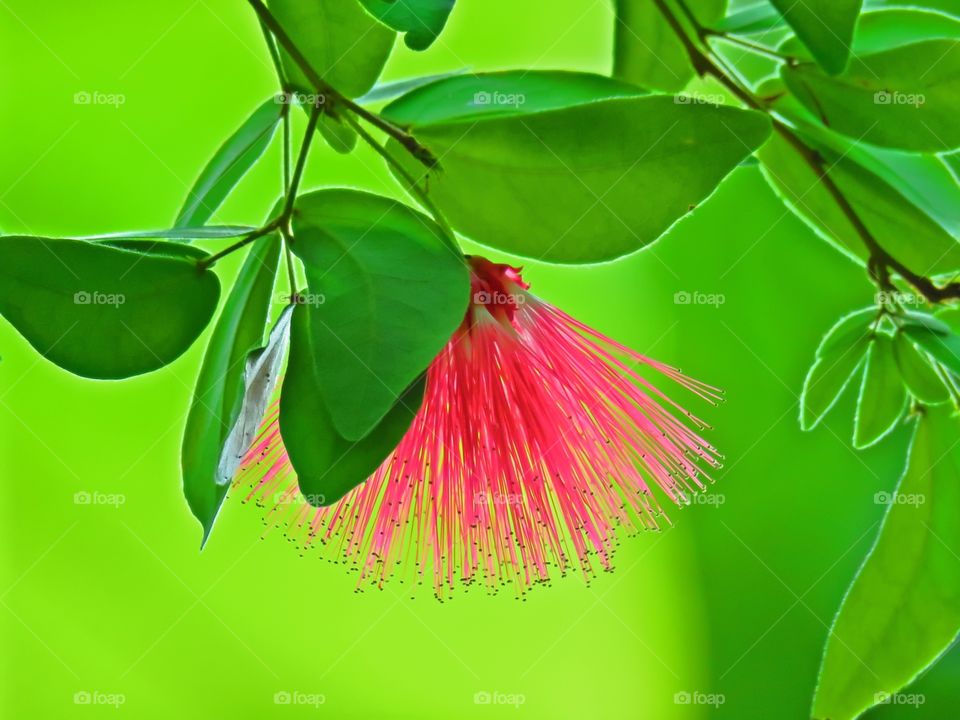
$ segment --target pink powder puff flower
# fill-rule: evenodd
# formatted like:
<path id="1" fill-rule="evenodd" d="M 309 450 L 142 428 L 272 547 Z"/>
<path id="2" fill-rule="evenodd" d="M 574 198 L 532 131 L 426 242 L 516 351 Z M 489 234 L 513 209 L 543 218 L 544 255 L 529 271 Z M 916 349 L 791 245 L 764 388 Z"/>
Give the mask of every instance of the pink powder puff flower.
<path id="1" fill-rule="evenodd" d="M 290 537 L 307 547 L 320 543 L 329 558 L 353 564 L 363 580 L 379 584 L 396 574 L 420 581 L 430 571 L 438 598 L 453 589 L 457 580 L 468 584 L 479 579 L 493 592 L 502 584 L 513 584 L 519 596 L 534 583 L 548 582 L 551 567 L 563 575 L 574 561 L 588 580 L 595 565 L 610 570 L 616 527 L 656 529 L 665 516 L 651 488 L 656 485 L 673 503 L 684 504 L 711 479 L 703 469 L 719 467 L 719 454 L 696 432 L 706 427 L 636 371 L 645 366 L 713 404 L 720 398 L 719 391 L 613 341 L 532 295 L 517 268 L 471 256 L 472 297 L 464 322 L 428 368 L 423 405 L 399 445 L 368 480 L 328 507 L 315 508 L 303 501 L 280 437 L 275 404 L 244 462 L 237 482 L 251 486 L 246 498 L 273 502 L 267 524 L 285 526 Z"/>

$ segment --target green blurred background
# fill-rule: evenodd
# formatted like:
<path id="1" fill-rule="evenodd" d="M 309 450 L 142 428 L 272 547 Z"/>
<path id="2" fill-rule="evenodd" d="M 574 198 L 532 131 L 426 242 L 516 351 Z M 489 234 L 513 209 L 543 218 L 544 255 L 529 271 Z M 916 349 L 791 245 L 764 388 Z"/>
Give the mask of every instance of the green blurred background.
<path id="1" fill-rule="evenodd" d="M 705 204 L 651 248 L 614 264 L 575 270 L 525 263 L 536 293 L 621 341 L 726 389 L 728 401 L 719 408 L 692 407 L 717 426 L 712 436 L 727 458 L 709 503 L 672 511 L 673 529 L 623 539 L 614 570 L 587 586 L 574 574 L 519 601 L 506 594 L 488 598 L 479 588 L 440 605 L 427 589 L 399 585 L 356 594 L 354 576 L 264 530 L 259 508 L 229 499 L 206 551 L 198 552 L 200 531 L 180 495 L 179 438 L 204 343 L 162 372 L 117 384 L 80 380 L 41 360 L 7 324 L 0 326 L 0 470 L 3 478 L 0 717 L 260 718 L 264 717 L 807 718 L 822 647 L 841 596 L 875 536 L 883 508 L 873 497 L 893 487 L 902 468 L 907 430 L 866 453 L 852 451 L 848 421 L 835 419 L 808 435 L 797 429 L 797 397 L 817 339 L 841 313 L 872 301 L 865 274 L 818 239 L 779 204 L 754 167 L 737 170 Z M 4 233 L 80 234 L 169 226 L 193 179 L 218 145 L 274 87 L 272 71 L 252 14 L 240 0 L 172 0 L 162 3 L 0 1 L 0 138 L 0 228 Z M 459 1 L 441 41 L 423 55 L 398 46 L 385 75 L 392 79 L 458 68 L 541 67 L 609 71 L 613 19 L 609 0 Z M 306 185 L 345 184 L 400 194 L 377 157 L 363 150 L 344 158 L 318 146 L 309 166 Z M 279 195 L 279 153 L 276 145 L 218 214 L 217 221 L 257 224 Z M 875 710 L 869 717 L 941 718 L 960 701 L 960 653 L 952 652 L 911 690 L 924 694 L 924 706 Z M 117 106 L 74 104 L 81 92 L 123 95 Z M 679 304 L 676 293 L 720 294 L 723 304 Z M 90 493 L 101 502 L 80 505 L 76 493 Z M 225 278 L 238 267 L 224 262 Z"/>

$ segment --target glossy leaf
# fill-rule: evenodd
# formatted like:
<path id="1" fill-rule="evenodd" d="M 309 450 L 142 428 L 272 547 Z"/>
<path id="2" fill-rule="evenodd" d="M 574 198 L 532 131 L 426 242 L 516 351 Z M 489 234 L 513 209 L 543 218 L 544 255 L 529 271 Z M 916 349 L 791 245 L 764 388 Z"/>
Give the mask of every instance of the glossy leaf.
<path id="1" fill-rule="evenodd" d="M 308 303 L 321 391 L 339 435 L 355 441 L 369 434 L 395 404 L 398 396 L 420 376 L 463 321 L 469 297 L 469 278 L 463 258 L 444 243 L 442 231 L 427 217 L 391 199 L 353 190 L 323 190 L 299 197 L 295 208 L 293 250 L 305 263 L 310 294 Z"/>
<path id="2" fill-rule="evenodd" d="M 278 97 L 273 97 L 261 105 L 220 148 L 200 174 L 177 217 L 175 224 L 178 228 L 203 226 L 214 214 L 240 180 L 265 152 L 283 115 L 284 106 Z"/>
<path id="3" fill-rule="evenodd" d="M 857 19 L 863 0 L 804 0 L 800 2 L 793 0 L 771 0 L 771 4 L 780 12 L 799 38 L 803 41 L 821 67 L 831 74 L 841 73 L 847 64 Z"/>
<path id="4" fill-rule="evenodd" d="M 770 4 L 765 2 L 760 2 L 728 14 L 725 18 L 713 25 L 714 29 L 730 34 L 745 35 L 767 32 L 784 26 L 786 22 L 780 12 Z"/>
<path id="5" fill-rule="evenodd" d="M 171 242 L 146 239 L 118 239 L 100 241 L 96 244 L 152 255 L 197 261 L 209 257 L 209 253 L 197 247 L 177 242 Z"/>
<path id="6" fill-rule="evenodd" d="M 860 340 L 867 339 L 872 335 L 873 329 L 878 317 L 878 311 L 876 307 L 871 306 L 849 313 L 836 322 L 821 340 L 816 352 L 816 357 L 820 357 L 829 353 L 837 347 L 848 347 Z"/>
<path id="7" fill-rule="evenodd" d="M 454 6 L 454 0 L 360 0 L 365 8 L 375 17 L 390 28 L 405 33 L 404 38 L 406 45 L 411 49 L 421 51 L 429 47 L 441 33 Z"/>
<path id="8" fill-rule="evenodd" d="M 927 39 L 948 38 L 960 38 L 960 20 L 938 12 L 932 12 L 918 8 L 889 8 L 864 13 L 860 19 L 853 47 L 854 53 L 858 55 L 870 54 Z"/>
<path id="9" fill-rule="evenodd" d="M 357 0 L 269 0 L 268 5 L 277 20 L 322 79 L 343 94 L 350 97 L 357 97 L 369 91 L 379 76 L 393 46 L 395 34 L 367 13 Z M 281 48 L 284 67 L 292 84 L 308 93 L 314 89 L 294 60 Z"/>
<path id="10" fill-rule="evenodd" d="M 296 305 L 291 321 L 289 358 L 281 392 L 279 426 L 285 449 L 298 479 L 300 490 L 311 505 L 326 505 L 336 501 L 352 488 L 366 480 L 392 451 L 406 432 L 422 402 L 424 387 L 423 378 L 418 378 L 409 389 L 403 391 L 385 416 L 367 436 L 358 441 L 343 439 L 332 422 L 325 398 L 326 379 L 319 369 L 320 361 L 315 350 L 311 325 L 313 315 L 307 305 Z"/>
<path id="11" fill-rule="evenodd" d="M 849 137 L 877 145 L 919 152 L 943 152 L 960 146 L 960 125 L 955 121 L 960 109 L 960 40 L 937 39 L 925 41 L 857 58 L 843 75 L 831 78 L 811 63 L 801 63 L 795 67 L 783 66 L 781 74 L 792 93 L 827 126 Z"/>
<path id="12" fill-rule="evenodd" d="M 960 375 L 960 336 L 951 332 L 943 333 L 922 325 L 904 325 L 902 330 L 907 336 L 944 366 L 955 374 Z"/>
<path id="13" fill-rule="evenodd" d="M 879 244 L 909 268 L 923 274 L 940 274 L 960 269 L 960 244 L 939 224 L 884 180 L 850 158 L 810 140 L 825 158 L 829 176 L 833 179 Z M 791 210 L 819 234 L 851 257 L 863 262 L 868 254 L 860 236 L 848 218 L 840 209 L 818 175 L 795 148 L 777 133 L 757 153 L 765 177 Z"/>
<path id="14" fill-rule="evenodd" d="M 425 125 L 485 117 L 522 115 L 574 106 L 602 99 L 637 96 L 646 93 L 638 87 L 604 76 L 588 73 L 565 71 L 541 71 L 512 70 L 489 73 L 463 74 L 445 78 L 413 89 L 384 108 L 382 115 L 400 126 Z"/>
<path id="15" fill-rule="evenodd" d="M 249 252 L 225 303 L 213 332 L 201 367 L 186 423 L 181 454 L 184 492 L 191 510 L 203 526 L 205 542 L 228 489 L 228 481 L 218 474 L 223 449 L 241 411 L 245 386 L 244 375 L 249 356 L 262 346 L 280 254 L 281 241 L 276 233 L 257 240 Z"/>
<path id="16" fill-rule="evenodd" d="M 88 241 L 19 236 L 0 237 L 0 315 L 7 319 L 42 356 L 76 375 L 100 379 L 118 379 L 149 372 L 173 362 L 196 340 L 214 314 L 219 296 L 219 282 L 212 272 L 199 269 L 195 260 L 133 251 Z"/>
<path id="17" fill-rule="evenodd" d="M 615 0 L 616 15 L 614 37 L 614 58 L 613 77 L 646 88 L 670 92 L 675 92 L 684 88 L 694 75 L 694 69 L 683 44 L 652 0 Z"/>
<path id="18" fill-rule="evenodd" d="M 930 361 L 916 349 L 915 345 L 904 335 L 898 332 L 894 338 L 893 350 L 901 378 L 912 395 L 921 402 L 931 404 L 946 402 L 949 398 L 948 390 L 939 377 Z"/>
<path id="19" fill-rule="evenodd" d="M 467 70 L 458 70 L 447 72 L 408 78 L 401 80 L 378 83 L 369 91 L 361 97 L 357 98 L 357 102 L 361 104 L 369 104 L 382 102 L 394 99 L 420 87 L 451 77 L 464 74 Z"/>
<path id="20" fill-rule="evenodd" d="M 766 139 L 770 130 L 769 120 L 761 114 L 728 107 L 676 103 L 672 97 L 648 96 L 605 100 L 551 111 L 413 127 L 413 135 L 441 159 L 441 169 L 421 181 L 455 228 L 480 243 L 514 254 L 557 263 L 588 263 L 609 260 L 632 252 L 656 240 L 675 222 L 712 194 L 722 179 Z M 422 178 L 426 170 L 403 158 L 393 143 L 394 154 L 415 178 Z"/>
<path id="21" fill-rule="evenodd" d="M 332 149 L 341 154 L 348 154 L 354 150 L 358 142 L 358 135 L 352 128 L 341 120 L 322 113 L 317 124 L 317 130 Z"/>
<path id="22" fill-rule="evenodd" d="M 849 720 L 904 687 L 948 647 L 960 628 L 960 525 L 957 521 L 957 509 L 960 505 L 960 446 L 956 441 L 960 426 L 949 405 L 925 409 L 916 427 L 905 472 L 894 495 L 879 492 L 876 497 L 889 505 L 878 539 L 847 593 L 829 635 L 812 714 L 817 719 Z"/>
<path id="23" fill-rule="evenodd" d="M 848 336 L 848 340 L 833 346 L 819 355 L 806 376 L 800 400 L 800 423 L 803 430 L 814 429 L 836 402 L 859 367 L 869 346 L 869 339 L 865 337 Z"/>
<path id="24" fill-rule="evenodd" d="M 876 443 L 893 430 L 903 414 L 906 404 L 907 396 L 894 353 L 892 337 L 878 332 L 873 338 L 868 351 L 865 370 L 859 393 L 854 425 L 854 446 L 860 450 Z"/>

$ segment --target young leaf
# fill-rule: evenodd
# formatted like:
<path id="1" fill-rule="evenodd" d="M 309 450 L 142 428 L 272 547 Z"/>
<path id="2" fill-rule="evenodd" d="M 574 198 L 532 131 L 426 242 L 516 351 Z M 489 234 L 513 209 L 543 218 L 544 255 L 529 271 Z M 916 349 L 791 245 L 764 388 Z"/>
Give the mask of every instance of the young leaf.
<path id="1" fill-rule="evenodd" d="M 872 339 L 867 355 L 866 366 L 859 394 L 854 424 L 854 446 L 860 450 L 872 446 L 893 430 L 903 414 L 907 399 L 906 393 L 895 357 L 892 337 L 878 332 Z"/>
<path id="2" fill-rule="evenodd" d="M 463 321 L 469 297 L 469 277 L 463 258 L 445 245 L 442 231 L 432 221 L 407 206 L 387 198 L 353 190 L 323 190 L 303 195 L 297 201 L 293 224 L 295 238 L 293 250 L 305 263 L 309 288 L 308 306 L 320 388 L 339 436 L 355 441 L 368 435 L 397 402 L 397 397 L 419 377 Z"/>
<path id="3" fill-rule="evenodd" d="M 273 97 L 261 105 L 219 149 L 201 173 L 190 192 L 175 222 L 177 228 L 203 226 L 213 215 L 236 185 L 264 153 L 269 144 L 284 112 L 283 98 Z"/>
<path id="4" fill-rule="evenodd" d="M 151 240 L 147 239 L 117 239 L 98 241 L 97 244 L 151 255 L 191 260 L 202 260 L 209 257 L 209 253 L 197 247 L 183 243 Z"/>
<path id="5" fill-rule="evenodd" d="M 195 260 L 127 250 L 98 243 L 75 240 L 19 236 L 0 237 L 0 312 L 39 353 L 62 368 L 81 376 L 99 379 L 118 379 L 149 372 L 173 362 L 193 343 L 208 323 L 216 308 L 221 286 L 213 273 L 199 268 Z"/>
<path id="6" fill-rule="evenodd" d="M 836 322 L 822 339 L 816 351 L 816 357 L 821 357 L 840 347 L 848 347 L 860 340 L 869 339 L 872 333 L 872 328 L 878 317 L 877 307 L 871 306 L 849 313 Z"/>
<path id="7" fill-rule="evenodd" d="M 218 466 L 217 482 L 227 486 L 232 480 L 245 455 L 251 447 L 279 378 L 280 369 L 289 340 L 289 327 L 293 306 L 286 307 L 277 320 L 264 347 L 249 354 L 246 360 L 244 372 L 244 393 L 238 416 L 223 446 Z"/>
<path id="8" fill-rule="evenodd" d="M 878 492 L 876 500 L 890 505 L 875 545 L 848 591 L 831 630 L 823 661 L 812 714 L 818 719 L 849 720 L 906 686 L 952 642 L 960 627 L 960 525 L 957 520 L 957 509 L 960 505 L 960 446 L 956 442 L 960 427 L 949 405 L 927 408 L 917 424 L 905 472 L 894 495 Z"/>
<path id="9" fill-rule="evenodd" d="M 960 146 L 960 123 L 955 122 L 960 110 L 960 41 L 937 38 L 857 58 L 843 75 L 831 78 L 813 64 L 783 65 L 781 75 L 791 92 L 827 126 L 851 138 L 882 146 L 918 152 L 944 152 Z"/>
<path id="10" fill-rule="evenodd" d="M 675 92 L 684 88 L 694 75 L 694 69 L 683 44 L 652 0 L 615 0 L 614 65 L 613 74 L 615 78 L 647 88 L 670 92 Z"/>
<path id="11" fill-rule="evenodd" d="M 228 488 L 218 470 L 227 440 L 240 414 L 243 403 L 246 366 L 251 354 L 263 345 L 264 330 L 270 308 L 281 245 L 279 235 L 274 233 L 256 241 L 246 258 L 214 329 L 201 367 L 185 428 L 181 454 L 184 493 L 192 512 L 203 526 L 203 542 L 207 539 Z"/>
<path id="12" fill-rule="evenodd" d="M 256 230 L 253 226 L 221 225 L 210 226 L 173 228 L 165 230 L 131 231 L 79 237 L 71 239 L 94 241 L 99 240 L 104 241 L 145 239 L 178 240 L 226 239 L 246 235 Z"/>
<path id="13" fill-rule="evenodd" d="M 422 376 L 400 394 L 385 416 L 366 437 L 356 440 L 347 440 L 340 435 L 331 420 L 324 392 L 326 381 L 322 376 L 311 328 L 313 318 L 308 305 L 298 305 L 294 308 L 291 322 L 289 358 L 281 392 L 279 419 L 280 432 L 291 464 L 297 474 L 300 491 L 312 505 L 329 505 L 368 478 L 392 451 L 405 433 L 422 403 L 424 384 Z"/>
<path id="14" fill-rule="evenodd" d="M 454 5 L 454 0 L 360 0 L 368 12 L 390 28 L 405 33 L 404 40 L 409 48 L 420 51 L 427 49 L 440 34 Z"/>
<path id="15" fill-rule="evenodd" d="M 395 142 L 389 146 L 414 178 L 423 178 L 433 199 L 455 227 L 478 242 L 515 254 L 557 263 L 590 263 L 614 259 L 651 243 L 715 190 L 720 181 L 769 136 L 770 121 L 759 113 L 722 106 L 677 104 L 672 97 L 647 96 L 612 99 L 543 112 L 466 120 L 413 127 L 414 136 L 442 159 L 441 170 L 424 178 L 425 169 L 400 156 Z"/>
<path id="16" fill-rule="evenodd" d="M 463 74 L 467 70 L 456 70 L 447 72 L 415 77 L 394 81 L 378 83 L 369 91 L 361 97 L 357 98 L 357 102 L 361 104 L 370 104 L 388 101 L 410 92 L 422 86 L 434 83 L 440 80 Z"/>
<path id="17" fill-rule="evenodd" d="M 941 364 L 955 374 L 960 375 L 960 337 L 950 332 L 944 334 L 927 326 L 916 324 L 910 324 L 902 326 L 902 331 L 912 340 L 932 356 Z"/>
<path id="18" fill-rule="evenodd" d="M 854 30 L 863 0 L 804 0 L 800 2 L 793 0 L 771 0 L 772 4 L 782 15 L 811 52 L 821 67 L 831 74 L 841 73 L 847 64 L 854 35 Z"/>
<path id="19" fill-rule="evenodd" d="M 325 113 L 320 116 L 317 126 L 317 130 L 332 149 L 341 154 L 348 154 L 354 150 L 358 142 L 358 135 L 351 127 L 340 120 Z"/>
<path id="20" fill-rule="evenodd" d="M 954 271 L 960 267 L 960 244 L 940 225 L 885 181 L 848 157 L 835 152 L 804 135 L 824 156 L 828 173 L 850 202 L 853 208 L 880 245 L 906 265 L 921 272 L 936 274 Z M 867 255 L 862 239 L 846 215 L 841 211 L 818 175 L 795 148 L 776 133 L 757 153 L 763 174 L 788 207 L 821 236 L 852 258 L 865 262 Z"/>
<path id="21" fill-rule="evenodd" d="M 714 24 L 713 28 L 721 32 L 738 35 L 746 35 L 766 32 L 783 27 L 786 22 L 780 12 L 769 3 L 759 3 L 738 10 L 729 14 L 725 18 Z"/>
<path id="22" fill-rule="evenodd" d="M 919 352 L 911 341 L 903 333 L 899 332 L 894 336 L 894 355 L 903 381 L 912 395 L 919 401 L 929 404 L 935 404 L 946 402 L 949 398 L 949 392 L 926 357 Z"/>
<path id="23" fill-rule="evenodd" d="M 274 16 L 322 79 L 347 97 L 356 97 L 364 94 L 374 85 L 392 49 L 395 33 L 370 16 L 356 0 L 269 0 L 268 4 Z M 292 84 L 309 92 L 315 89 L 293 59 L 281 48 L 284 67 Z"/>
<path id="24" fill-rule="evenodd" d="M 861 363 L 870 341 L 865 337 L 856 338 L 850 337 L 849 342 L 835 345 L 818 357 L 807 373 L 800 399 L 800 422 L 802 430 L 806 431 L 814 429 L 837 401 Z"/>
<path id="25" fill-rule="evenodd" d="M 916 8 L 886 8 L 862 14 L 857 29 L 853 49 L 855 55 L 866 55 L 927 39 L 960 38 L 960 21 L 949 15 Z"/>
<path id="26" fill-rule="evenodd" d="M 573 106 L 603 99 L 644 95 L 645 91 L 633 85 L 604 76 L 589 73 L 565 71 L 526 71 L 511 70 L 476 74 L 460 74 L 435 81 L 413 89 L 385 107 L 381 113 L 384 117 L 401 126 L 419 126 L 484 117 L 521 115 Z"/>

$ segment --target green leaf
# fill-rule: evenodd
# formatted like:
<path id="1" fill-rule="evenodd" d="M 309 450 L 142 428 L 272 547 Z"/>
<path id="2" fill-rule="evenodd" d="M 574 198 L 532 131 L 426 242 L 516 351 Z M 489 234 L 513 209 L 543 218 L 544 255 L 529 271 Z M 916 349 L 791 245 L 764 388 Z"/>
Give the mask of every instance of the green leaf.
<path id="1" fill-rule="evenodd" d="M 209 253 L 197 247 L 183 243 L 160 241 L 145 239 L 117 239 L 100 241 L 96 244 L 152 255 L 192 260 L 202 260 L 209 257 Z"/>
<path id="2" fill-rule="evenodd" d="M 564 71 L 509 70 L 497 72 L 474 74 L 462 74 L 442 79 L 413 89 L 384 108 L 381 115 L 400 126 L 421 126 L 453 121 L 501 116 L 523 115 L 579 105 L 603 99 L 644 95 L 645 91 L 635 86 L 604 76 L 588 73 Z"/>
<path id="3" fill-rule="evenodd" d="M 395 33 L 370 16 L 356 0 L 269 0 L 268 4 L 275 17 L 313 68 L 324 81 L 348 97 L 357 97 L 369 91 L 379 76 L 393 46 Z M 293 59 L 281 48 L 283 64 L 291 83 L 307 92 L 315 89 Z"/>
<path id="4" fill-rule="evenodd" d="M 422 51 L 429 47 L 441 33 L 454 6 L 454 0 L 360 0 L 367 11 L 387 26 L 405 34 L 404 39 L 407 46 L 414 50 Z"/>
<path id="5" fill-rule="evenodd" d="M 354 150 L 358 142 L 358 135 L 351 127 L 338 119 L 325 113 L 320 116 L 317 126 L 317 130 L 328 144 L 337 152 L 341 154 L 348 154 Z"/>
<path id="6" fill-rule="evenodd" d="M 649 96 L 605 100 L 556 110 L 413 127 L 413 135 L 441 160 L 441 169 L 423 180 L 433 199 L 456 229 L 478 242 L 514 254 L 557 263 L 590 263 L 614 259 L 651 243 L 716 189 L 721 180 L 765 140 L 770 131 L 769 119 L 758 113 L 728 107 L 677 103 L 672 97 Z M 427 170 L 401 156 L 394 142 L 390 149 L 413 177 L 422 179 Z"/>
<path id="7" fill-rule="evenodd" d="M 671 92 L 682 90 L 694 76 L 694 69 L 683 44 L 652 0 L 615 0 L 616 16 L 614 38 L 614 60 L 613 77 L 647 88 Z"/>
<path id="8" fill-rule="evenodd" d="M 927 329 L 938 335 L 945 336 L 951 332 L 951 326 L 948 321 L 938 315 L 931 315 L 928 313 L 912 311 L 906 311 L 893 317 L 900 328 L 901 327 L 915 326 Z"/>
<path id="9" fill-rule="evenodd" d="M 890 8 L 865 13 L 861 16 L 853 46 L 854 53 L 858 55 L 872 54 L 925 39 L 946 38 L 960 38 L 960 21 L 950 16 L 917 8 Z"/>
<path id="10" fill-rule="evenodd" d="M 892 431 L 902 416 L 906 405 L 907 396 L 894 353 L 893 340 L 889 335 L 878 333 L 872 339 L 867 355 L 866 366 L 859 393 L 854 424 L 854 446 L 860 450 L 872 446 Z"/>
<path id="11" fill-rule="evenodd" d="M 351 441 L 366 436 L 394 406 L 399 396 L 422 374 L 464 319 L 469 297 L 469 278 L 464 259 L 445 244 L 442 230 L 425 216 L 394 200 L 354 190 L 324 190 L 303 195 L 297 201 L 293 224 L 295 239 L 293 250 L 305 263 L 309 290 L 308 306 L 321 391 L 338 434 Z"/>
<path id="12" fill-rule="evenodd" d="M 164 230 L 130 231 L 73 238 L 79 240 L 100 240 L 105 241 L 135 239 L 199 240 L 208 239 L 224 239 L 238 237 L 249 234 L 257 229 L 251 226 L 224 225 L 218 226 L 184 227 Z"/>
<path id="13" fill-rule="evenodd" d="M 944 366 L 955 374 L 960 375 L 960 336 L 952 333 L 942 333 L 925 326 L 912 324 L 903 326 L 902 330 L 907 336 Z"/>
<path id="14" fill-rule="evenodd" d="M 282 98 L 273 97 L 263 103 L 219 149 L 201 173 L 190 192 L 174 223 L 177 228 L 203 226 L 213 215 L 236 185 L 265 152 L 283 115 L 284 109 Z"/>
<path id="15" fill-rule="evenodd" d="M 807 134 L 803 137 L 820 150 L 831 177 L 879 244 L 915 272 L 934 275 L 954 271 L 960 267 L 960 244 L 939 224 L 881 178 L 846 155 L 842 155 Z M 852 258 L 864 263 L 868 253 L 855 227 L 839 207 L 816 173 L 797 150 L 779 134 L 775 134 L 757 153 L 764 176 L 789 208 L 821 236 Z"/>
<path id="16" fill-rule="evenodd" d="M 132 251 L 87 241 L 20 236 L 0 237 L 0 312 L 41 355 L 67 370 L 81 376 L 100 379 L 118 379 L 145 373 L 166 366 L 182 354 L 203 331 L 216 309 L 220 286 L 214 273 L 199 268 L 195 260 Z"/>
<path id="17" fill-rule="evenodd" d="M 810 51 L 821 67 L 831 74 L 841 73 L 847 64 L 854 35 L 854 30 L 863 0 L 803 0 L 799 3 L 795 0 L 770 0 L 772 4 L 781 14 Z"/>
<path id="18" fill-rule="evenodd" d="M 806 431 L 815 428 L 835 403 L 860 365 L 869 344 L 869 338 L 849 336 L 847 342 L 835 344 L 818 357 L 806 376 L 800 400 L 800 419 L 801 429 Z"/>
<path id="19" fill-rule="evenodd" d="M 291 321 L 289 358 L 281 392 L 279 424 L 285 450 L 296 473 L 301 492 L 312 505 L 327 505 L 334 502 L 355 486 L 365 481 L 394 449 L 409 427 L 422 402 L 424 387 L 422 376 L 402 392 L 381 422 L 365 437 L 357 441 L 344 439 L 338 432 L 332 421 L 324 398 L 326 381 L 320 374 L 320 362 L 313 343 L 312 314 L 307 305 L 296 305 Z"/>
<path id="20" fill-rule="evenodd" d="M 902 380 L 914 397 L 923 403 L 934 404 L 945 402 L 949 399 L 949 392 L 926 357 L 919 352 L 911 341 L 902 333 L 898 332 L 894 338 L 893 350 Z"/>
<path id="21" fill-rule="evenodd" d="M 453 71 L 409 78 L 402 80 L 378 83 L 372 89 L 362 96 L 356 99 L 359 104 L 372 104 L 394 99 L 420 87 L 451 77 L 463 74 L 468 71 L 462 69 Z"/>
<path id="22" fill-rule="evenodd" d="M 699 23 L 705 26 L 712 27 L 725 16 L 727 8 L 727 0 L 685 0 L 686 7 L 690 10 Z"/>
<path id="23" fill-rule="evenodd" d="M 960 40 L 937 39 L 924 41 L 857 58 L 843 75 L 832 78 L 810 63 L 782 67 L 781 74 L 792 93 L 827 126 L 849 137 L 882 146 L 920 152 L 943 152 L 960 146 L 960 123 L 955 122 L 960 110 Z"/>
<path id="24" fill-rule="evenodd" d="M 869 339 L 873 332 L 873 328 L 878 316 L 878 308 L 871 306 L 849 313 L 836 322 L 821 340 L 816 352 L 816 357 L 820 357 L 828 354 L 838 347 L 849 347 L 858 341 L 865 339 Z"/>
<path id="25" fill-rule="evenodd" d="M 879 492 L 874 500 L 890 505 L 878 539 L 844 599 L 829 636 L 813 707 L 813 717 L 835 720 L 850 720 L 905 686 L 949 646 L 960 628 L 960 524 L 957 520 L 957 509 L 960 505 L 960 446 L 956 441 L 960 428 L 950 406 L 927 408 L 917 424 L 905 472 L 894 495 Z"/>
<path id="26" fill-rule="evenodd" d="M 746 35 L 765 32 L 783 27 L 786 22 L 778 10 L 768 3 L 762 2 L 731 13 L 722 20 L 714 24 L 714 29 L 726 33 L 740 35 Z"/>
<path id="27" fill-rule="evenodd" d="M 224 447 L 240 414 L 243 403 L 246 370 L 251 354 L 263 345 L 264 332 L 272 300 L 274 284 L 280 256 L 281 242 L 277 232 L 256 241 L 248 254 L 226 301 L 213 331 L 201 367 L 186 423 L 181 452 L 184 494 L 193 513 L 203 526 L 203 542 L 207 539 L 229 486 L 230 477 L 224 477 L 218 472 Z"/>

